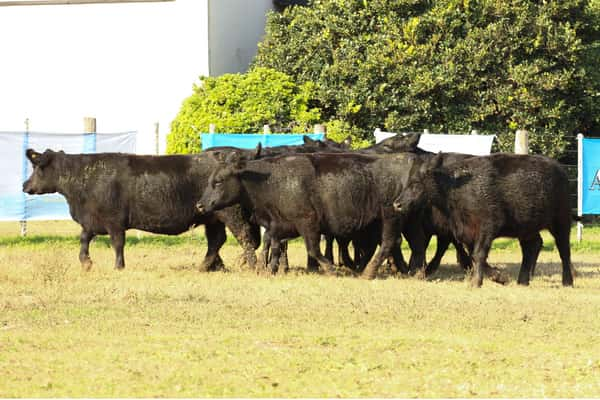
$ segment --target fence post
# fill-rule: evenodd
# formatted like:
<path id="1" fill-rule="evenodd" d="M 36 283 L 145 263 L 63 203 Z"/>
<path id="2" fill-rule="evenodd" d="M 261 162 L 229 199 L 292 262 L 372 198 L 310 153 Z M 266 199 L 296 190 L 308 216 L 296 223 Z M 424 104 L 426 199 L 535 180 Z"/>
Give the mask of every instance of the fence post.
<path id="1" fill-rule="evenodd" d="M 326 137 L 326 129 L 325 125 L 321 124 L 315 124 L 313 130 L 315 134 L 320 134 L 320 133 L 324 134 L 324 140 Z"/>
<path id="2" fill-rule="evenodd" d="M 270 134 L 271 132 L 270 126 L 267 124 L 266 123 L 263 127 L 263 134 Z"/>
<path id="3" fill-rule="evenodd" d="M 159 129 L 159 122 L 155 122 L 155 154 L 158 155 L 160 154 L 160 148 Z"/>
<path id="4" fill-rule="evenodd" d="M 429 134 L 430 133 L 429 129 L 424 129 L 423 132 L 423 134 Z"/>
<path id="5" fill-rule="evenodd" d="M 529 147 L 528 138 L 529 132 L 525 130 L 516 130 L 514 150 L 515 154 L 529 154 Z"/>
<path id="6" fill-rule="evenodd" d="M 92 117 L 84 117 L 83 120 L 84 128 L 84 133 L 96 133 L 96 118 Z"/>
<path id="7" fill-rule="evenodd" d="M 475 129 L 471 130 L 470 134 L 473 135 L 478 135 L 479 133 L 479 131 Z"/>
<path id="8" fill-rule="evenodd" d="M 216 125 L 214 123 L 210 123 L 212 124 L 209 124 L 209 132 L 207 133 L 211 134 L 214 134 L 216 130 Z"/>
<path id="9" fill-rule="evenodd" d="M 20 220 L 20 229 L 21 237 L 25 237 L 27 234 L 27 222 L 26 220 L 22 220 L 21 222 Z M 29 118 L 26 118 L 24 124 L 25 122 L 25 136 L 29 135 L 30 127 L 30 123 Z M 25 201 L 24 206 L 26 209 L 26 203 Z"/>

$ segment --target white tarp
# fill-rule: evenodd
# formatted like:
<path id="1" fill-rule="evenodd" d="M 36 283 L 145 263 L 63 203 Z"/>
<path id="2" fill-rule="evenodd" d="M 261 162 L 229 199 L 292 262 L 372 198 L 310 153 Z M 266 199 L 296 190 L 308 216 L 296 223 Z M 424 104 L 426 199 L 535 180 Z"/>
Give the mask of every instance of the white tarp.
<path id="1" fill-rule="evenodd" d="M 68 206 L 63 196 L 59 194 L 35 195 L 31 196 L 22 192 L 22 185 L 31 173 L 31 165 L 25 154 L 26 149 L 31 148 L 39 152 L 49 149 L 57 151 L 62 150 L 68 153 L 83 153 L 112 152 L 135 153 L 136 147 L 136 132 L 130 132 L 111 134 L 60 134 L 29 132 L 0 132 L 0 221 L 50 220 L 71 219 Z"/>
<path id="2" fill-rule="evenodd" d="M 424 150 L 432 152 L 451 152 L 475 155 L 477 156 L 488 155 L 491 153 L 491 149 L 495 135 L 469 135 L 439 134 L 421 134 L 419 140 L 418 147 Z M 377 144 L 385 139 L 395 136 L 398 133 L 386 132 L 376 130 L 374 133 Z"/>

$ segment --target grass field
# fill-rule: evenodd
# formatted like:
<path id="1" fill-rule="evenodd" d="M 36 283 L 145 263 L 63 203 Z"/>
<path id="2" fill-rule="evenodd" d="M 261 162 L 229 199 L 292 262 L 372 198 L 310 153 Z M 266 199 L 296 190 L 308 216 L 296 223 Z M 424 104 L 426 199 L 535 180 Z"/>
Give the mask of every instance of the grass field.
<path id="1" fill-rule="evenodd" d="M 98 238 L 90 248 L 95 264 L 91 272 L 81 272 L 78 261 L 78 226 L 69 222 L 30 223 L 27 239 L 18 238 L 18 224 L 0 223 L 0 397 L 458 397 L 600 397 L 600 228 L 586 229 L 583 243 L 572 245 L 574 266 L 578 271 L 574 288 L 560 287 L 560 259 L 547 233 L 535 277 L 530 287 L 518 287 L 515 282 L 520 261 L 517 241 L 497 240 L 490 256 L 491 263 L 506 270 L 513 280 L 505 287 L 485 279 L 483 289 L 471 289 L 449 250 L 438 273 L 427 282 L 414 278 L 391 278 L 372 281 L 304 274 L 305 253 L 301 241 L 290 244 L 291 273 L 285 276 L 261 276 L 235 267 L 242 251 L 231 238 L 221 252 L 229 271 L 202 274 L 197 270 L 206 248 L 201 230 L 175 237 L 130 233 L 125 251 L 126 270 L 113 270 L 113 253 L 106 238 Z"/>

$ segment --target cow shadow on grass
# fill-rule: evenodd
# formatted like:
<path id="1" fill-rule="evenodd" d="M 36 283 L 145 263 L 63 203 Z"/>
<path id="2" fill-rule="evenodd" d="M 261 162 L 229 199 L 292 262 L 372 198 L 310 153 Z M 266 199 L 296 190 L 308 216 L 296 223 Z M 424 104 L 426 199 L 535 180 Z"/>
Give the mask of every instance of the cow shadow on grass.
<path id="1" fill-rule="evenodd" d="M 428 277 L 427 280 L 434 281 L 462 281 L 470 277 L 470 271 L 466 271 L 455 264 L 442 264 L 436 273 Z M 560 280 L 562 275 L 562 264 L 558 261 L 554 262 L 538 262 L 532 280 L 554 277 Z M 600 278 L 600 263 L 573 262 L 576 273 L 576 278 L 580 278 L 591 279 Z M 520 269 L 521 263 L 512 263 L 500 262 L 498 263 L 490 263 L 491 266 L 497 268 L 511 280 L 507 283 L 516 282 Z"/>

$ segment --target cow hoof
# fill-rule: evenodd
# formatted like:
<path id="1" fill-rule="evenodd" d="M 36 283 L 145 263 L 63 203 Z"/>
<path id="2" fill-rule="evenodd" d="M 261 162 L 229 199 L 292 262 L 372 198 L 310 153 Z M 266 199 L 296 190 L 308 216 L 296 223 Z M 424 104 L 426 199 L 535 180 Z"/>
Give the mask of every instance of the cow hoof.
<path id="1" fill-rule="evenodd" d="M 375 274 L 373 273 L 369 273 L 363 272 L 360 276 L 361 279 L 368 280 L 374 280 L 375 278 Z"/>
<path id="2" fill-rule="evenodd" d="M 482 282 L 476 279 L 475 280 L 471 280 L 471 287 L 474 288 L 480 288 L 482 286 Z"/>
<path id="3" fill-rule="evenodd" d="M 87 259 L 82 262 L 81 261 L 82 270 L 86 271 L 86 272 L 91 270 L 93 264 L 91 260 L 89 259 Z"/>

